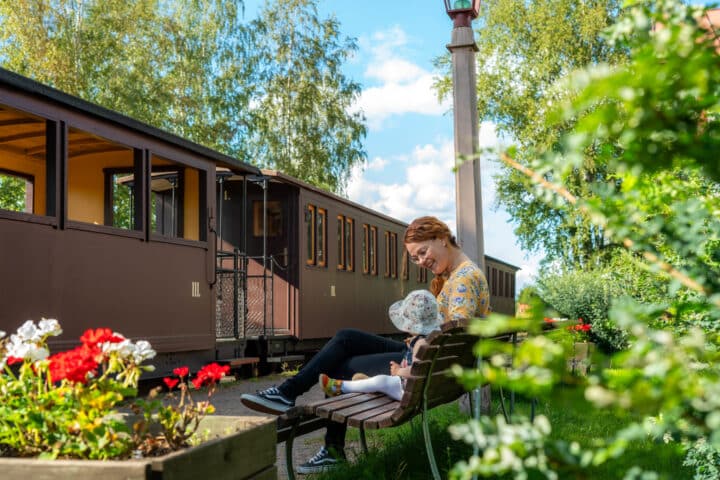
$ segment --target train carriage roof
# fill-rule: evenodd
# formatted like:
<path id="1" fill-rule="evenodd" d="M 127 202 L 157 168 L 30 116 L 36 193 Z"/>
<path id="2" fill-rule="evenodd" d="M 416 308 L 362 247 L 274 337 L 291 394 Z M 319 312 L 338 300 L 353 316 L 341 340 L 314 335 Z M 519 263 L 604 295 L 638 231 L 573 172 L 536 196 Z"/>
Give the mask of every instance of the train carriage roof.
<path id="1" fill-rule="evenodd" d="M 182 138 L 176 135 L 144 123 L 117 112 L 63 92 L 0 67 L 0 86 L 5 86 L 40 97 L 46 100 L 77 111 L 107 120 L 118 125 L 175 145 L 199 155 L 203 156 L 216 163 L 236 170 L 239 169 L 246 173 L 257 174 L 261 171 L 256 167 L 201 145 Z"/>

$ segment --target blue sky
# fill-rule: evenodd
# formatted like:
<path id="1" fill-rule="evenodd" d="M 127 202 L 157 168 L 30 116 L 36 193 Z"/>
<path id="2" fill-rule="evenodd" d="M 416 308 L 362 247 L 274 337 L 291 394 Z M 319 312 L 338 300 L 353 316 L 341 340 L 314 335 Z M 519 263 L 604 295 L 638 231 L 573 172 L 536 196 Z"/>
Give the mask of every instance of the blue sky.
<path id="1" fill-rule="evenodd" d="M 355 170 L 347 192 L 350 199 L 407 222 L 420 215 L 434 215 L 446 222 L 455 232 L 455 209 L 454 176 L 451 170 L 454 157 L 451 103 L 439 103 L 431 87 L 434 75 L 432 60 L 445 53 L 450 39 L 452 25 L 441 0 L 393 2 L 386 0 L 320 0 L 318 4 L 322 18 L 333 14 L 339 19 L 343 34 L 357 39 L 359 48 L 355 55 L 344 67 L 345 73 L 361 84 L 363 91 L 358 104 L 367 117 L 368 133 L 364 143 L 369 159 L 364 168 Z M 517 292 L 536 273 L 540 259 L 537 255 L 527 256 L 518 245 L 506 212 L 494 208 L 495 191 L 492 173 L 498 165 L 488 158 L 481 161 L 485 253 L 519 267 Z M 492 123 L 481 122 L 480 145 L 486 147 L 499 144 Z M 253 18 L 262 1 L 246 0 L 246 18 Z"/>

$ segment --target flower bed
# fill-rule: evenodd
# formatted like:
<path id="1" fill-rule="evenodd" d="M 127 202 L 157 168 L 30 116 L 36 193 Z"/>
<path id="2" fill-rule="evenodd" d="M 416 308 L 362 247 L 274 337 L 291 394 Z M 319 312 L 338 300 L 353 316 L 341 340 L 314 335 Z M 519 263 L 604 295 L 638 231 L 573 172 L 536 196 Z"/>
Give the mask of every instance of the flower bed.
<path id="1" fill-rule="evenodd" d="M 218 382 L 230 369 L 213 363 L 203 367 L 191 381 L 188 367 L 175 368 L 175 376 L 163 379 L 170 393 L 162 399 L 159 387 L 151 392 L 147 399 L 136 398 L 138 381 L 142 372 L 153 368 L 141 364 L 156 355 L 149 343 L 142 340 L 134 342 L 106 328 L 89 329 L 80 337 L 80 345 L 74 349 L 50 355 L 46 340 L 63 332 L 57 321 L 43 319 L 38 323 L 28 320 L 10 338 L 0 331 L 0 457 L 33 457 L 45 460 L 62 459 L 103 460 L 151 457 L 186 448 L 199 438 L 195 435 L 206 415 L 214 412 L 210 399 Z M 207 387 L 207 399 L 195 402 L 190 392 L 190 383 L 196 389 Z M 135 412 L 132 423 L 117 413 L 121 405 Z"/>

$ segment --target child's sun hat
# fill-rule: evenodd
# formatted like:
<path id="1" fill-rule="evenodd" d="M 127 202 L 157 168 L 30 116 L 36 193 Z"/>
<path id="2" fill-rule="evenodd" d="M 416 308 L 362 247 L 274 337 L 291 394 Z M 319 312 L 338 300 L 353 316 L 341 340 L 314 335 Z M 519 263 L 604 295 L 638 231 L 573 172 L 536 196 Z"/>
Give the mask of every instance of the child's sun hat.
<path id="1" fill-rule="evenodd" d="M 389 309 L 389 316 L 393 324 L 400 330 L 416 335 L 427 335 L 435 330 L 439 330 L 442 323 L 438 310 L 438 306 L 436 298 L 428 290 L 416 290 L 411 292 L 403 299 L 392 304 Z"/>

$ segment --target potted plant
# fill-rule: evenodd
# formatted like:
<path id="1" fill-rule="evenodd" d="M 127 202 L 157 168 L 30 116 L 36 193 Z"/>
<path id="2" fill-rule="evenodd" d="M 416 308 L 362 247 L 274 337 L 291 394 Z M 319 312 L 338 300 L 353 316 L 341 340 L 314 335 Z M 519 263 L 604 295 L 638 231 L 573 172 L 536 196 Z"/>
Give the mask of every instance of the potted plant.
<path id="1" fill-rule="evenodd" d="M 213 363 L 202 368 L 191 381 L 188 367 L 175 369 L 174 376 L 165 379 L 166 387 L 175 392 L 163 398 L 154 389 L 147 400 L 136 399 L 138 382 L 142 372 L 153 368 L 142 363 L 156 355 L 149 343 L 142 340 L 135 342 L 106 328 L 89 329 L 81 336 L 79 347 L 51 355 L 47 345 L 48 338 L 63 333 L 57 320 L 43 319 L 37 324 L 29 320 L 10 336 L 0 331 L 0 464 L 4 478 L 93 478 L 172 479 L 197 478 L 211 468 L 215 478 L 275 478 L 275 426 L 272 419 L 257 417 L 208 417 L 214 410 L 209 400 L 218 382 L 229 369 Z M 190 383 L 196 389 L 207 387 L 207 399 L 196 403 L 190 393 Z M 128 405 L 135 415 L 121 415 L 118 408 Z"/>

